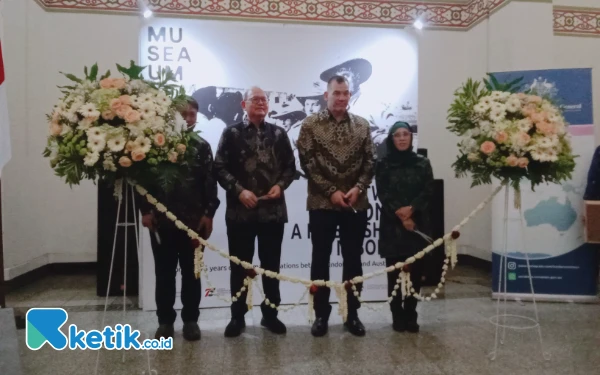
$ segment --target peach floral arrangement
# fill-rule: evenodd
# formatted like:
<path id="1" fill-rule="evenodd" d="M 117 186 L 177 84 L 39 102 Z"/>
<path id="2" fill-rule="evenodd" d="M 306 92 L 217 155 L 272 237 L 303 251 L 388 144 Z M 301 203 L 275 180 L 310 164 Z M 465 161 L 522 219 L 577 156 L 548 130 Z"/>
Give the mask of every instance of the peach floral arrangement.
<path id="1" fill-rule="evenodd" d="M 75 84 L 60 87 L 64 95 L 54 107 L 48 118 L 49 134 L 44 156 L 49 158 L 51 166 L 59 177 L 64 178 L 69 185 L 77 184 L 84 179 L 103 179 L 112 184 L 123 177 L 149 187 L 157 185 L 169 190 L 176 182 L 183 181 L 190 165 L 195 161 L 195 149 L 189 146 L 191 138 L 197 136 L 192 132 L 187 132 L 186 122 L 178 112 L 178 108 L 187 102 L 184 89 L 176 85 L 172 72 L 165 70 L 157 82 L 145 81 L 140 74 L 145 69 L 132 63 L 128 69 L 117 64 L 118 71 L 123 74 L 123 78 L 112 78 L 109 71 L 99 79 L 97 65 L 84 69 L 85 78 L 81 79 L 71 74 L 64 74 Z"/>
<path id="2" fill-rule="evenodd" d="M 520 80 L 502 86 L 492 76 L 492 82 L 484 80 L 485 84 L 469 79 L 455 94 L 455 99 L 449 111 L 449 130 L 462 138 L 458 145 L 460 153 L 453 166 L 458 178 L 470 173 L 473 179 L 472 186 L 491 183 L 494 177 L 511 184 L 517 191 L 522 180 L 530 181 L 532 190 L 537 185 L 543 183 L 557 183 L 570 178 L 575 165 L 567 124 L 559 108 L 548 100 L 532 93 L 515 93 L 508 89 Z"/>

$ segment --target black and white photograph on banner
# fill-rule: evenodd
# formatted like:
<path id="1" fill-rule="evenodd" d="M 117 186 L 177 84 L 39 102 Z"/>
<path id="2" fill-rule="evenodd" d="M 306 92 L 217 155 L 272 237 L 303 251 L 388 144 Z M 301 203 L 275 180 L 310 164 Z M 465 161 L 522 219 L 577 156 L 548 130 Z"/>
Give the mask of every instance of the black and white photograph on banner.
<path id="1" fill-rule="evenodd" d="M 376 375 L 380 374 L 551 375 L 600 374 L 600 104 L 600 0 L 282 0 L 0 0 L 0 375 L 43 374 L 247 374 Z"/>
<path id="2" fill-rule="evenodd" d="M 222 133 L 226 128 L 244 120 L 245 114 L 240 104 L 247 89 L 256 84 L 266 91 L 269 111 L 264 121 L 284 128 L 293 148 L 296 165 L 296 178 L 285 192 L 289 217 L 283 240 L 281 267 L 296 277 L 306 277 L 310 274 L 311 245 L 306 206 L 307 182 L 301 167 L 296 144 L 304 118 L 326 109 L 325 95 L 328 80 L 335 75 L 346 77 L 351 95 L 347 111 L 367 119 L 378 157 L 385 155 L 385 142 L 390 126 L 399 121 L 408 122 L 414 134 L 413 145 L 415 152 L 418 145 L 417 103 L 418 93 L 417 45 L 413 35 L 403 30 L 376 30 L 351 28 L 309 27 L 300 25 L 238 24 L 226 25 L 210 22 L 199 24 L 185 19 L 174 23 L 165 20 L 152 20 L 141 31 L 140 57 L 142 65 L 149 66 L 145 72 L 148 79 L 156 79 L 160 71 L 169 68 L 198 104 L 198 118 L 194 130 L 211 145 L 212 151 L 216 153 Z M 362 259 L 364 273 L 384 267 L 386 262 L 378 256 L 377 246 L 381 208 L 375 185 L 368 187 L 370 209 Z M 207 250 L 208 277 L 213 287 L 204 286 L 203 307 L 225 306 L 215 295 L 229 296 L 229 263 L 217 255 Z M 152 256 L 148 256 L 149 242 L 146 232 L 143 243 L 144 309 L 154 309 Z M 214 220 L 214 231 L 209 242 L 227 251 L 224 210 L 218 210 Z M 365 284 L 363 299 L 367 300 L 384 300 L 387 289 L 385 279 L 380 278 Z M 302 286 L 282 282 L 282 303 L 296 303 L 304 291 Z M 339 245 L 336 239 L 331 259 L 333 280 L 341 279 L 342 261 Z M 220 202 L 225 202 L 225 192 L 219 187 Z M 251 56 L 269 56 L 259 62 Z M 261 303 L 255 294 L 255 304 Z"/>

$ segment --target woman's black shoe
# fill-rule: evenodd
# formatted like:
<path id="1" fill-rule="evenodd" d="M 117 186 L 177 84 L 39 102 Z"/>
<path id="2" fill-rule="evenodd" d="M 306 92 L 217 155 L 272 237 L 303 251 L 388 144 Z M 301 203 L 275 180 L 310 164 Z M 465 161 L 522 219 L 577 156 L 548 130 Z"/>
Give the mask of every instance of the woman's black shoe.
<path id="1" fill-rule="evenodd" d="M 311 330 L 311 334 L 315 337 L 320 337 L 325 335 L 328 331 L 328 321 L 323 318 L 316 318 L 316 319 L 312 326 Z"/>

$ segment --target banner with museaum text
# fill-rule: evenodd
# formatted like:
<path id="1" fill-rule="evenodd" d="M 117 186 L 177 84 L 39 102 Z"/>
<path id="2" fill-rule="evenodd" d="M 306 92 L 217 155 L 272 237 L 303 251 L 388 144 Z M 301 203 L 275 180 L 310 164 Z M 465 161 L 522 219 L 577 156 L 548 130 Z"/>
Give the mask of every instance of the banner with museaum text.
<path id="1" fill-rule="evenodd" d="M 311 252 L 312 247 L 306 205 L 307 181 L 300 167 L 295 143 L 303 120 L 308 116 L 326 108 L 323 97 L 328 79 L 335 74 L 344 75 L 349 81 L 352 95 L 349 111 L 369 120 L 374 142 L 379 148 L 386 137 L 389 127 L 396 121 L 406 121 L 417 131 L 418 67 L 417 43 L 411 35 L 402 30 L 265 23 L 223 22 L 205 20 L 149 19 L 140 31 L 140 64 L 147 67 L 143 74 L 150 79 L 157 79 L 162 70 L 171 68 L 178 80 L 199 103 L 198 123 L 195 128 L 210 144 L 214 154 L 224 128 L 243 120 L 244 114 L 241 104 L 245 90 L 254 85 L 264 88 L 269 98 L 269 111 L 266 121 L 281 126 L 287 132 L 293 147 L 298 172 L 295 180 L 285 192 L 289 221 L 286 226 L 282 248 L 281 274 L 310 279 Z M 202 307 L 227 306 L 219 297 L 229 297 L 229 261 L 206 249 L 205 256 L 208 272 L 202 275 Z M 362 256 L 364 274 L 385 268 L 385 260 L 380 258 L 377 249 L 380 208 L 374 183 L 367 192 L 371 205 Z M 148 231 L 144 229 L 142 234 L 141 293 L 143 309 L 155 310 L 154 290 L 155 284 L 154 265 Z M 221 205 L 214 219 L 214 230 L 209 242 L 226 251 L 228 246 L 224 216 L 226 200 L 224 190 L 219 187 Z M 385 300 L 387 296 L 387 281 L 384 275 L 365 283 L 363 295 L 364 300 Z M 307 302 L 304 285 L 281 282 L 282 304 L 297 303 L 304 294 L 303 303 Z M 337 238 L 331 256 L 331 280 L 342 280 L 342 258 Z M 262 302 L 260 293 L 254 291 L 254 304 Z M 257 253 L 252 264 L 260 265 Z M 178 293 L 176 308 L 182 307 Z M 178 272 L 178 292 L 181 286 Z"/>
<path id="2" fill-rule="evenodd" d="M 508 82 L 523 76 L 521 91 L 531 90 L 544 97 L 548 97 L 562 108 L 565 119 L 568 124 L 576 164 L 571 180 L 558 184 L 538 185 L 534 192 L 525 180 L 522 184 L 522 216 L 512 207 L 513 191 L 511 191 L 509 206 L 508 227 L 506 291 L 510 294 L 527 297 L 531 292 L 527 261 L 529 259 L 534 291 L 538 300 L 597 300 L 598 251 L 596 247 L 585 243 L 582 218 L 583 210 L 583 196 L 586 187 L 588 171 L 595 148 L 594 133 L 592 87 L 592 69 L 558 69 L 553 70 L 523 71 L 492 73 L 501 82 Z M 500 259 L 504 244 L 503 228 L 504 194 L 499 194 L 494 201 L 492 225 L 493 231 L 493 292 L 498 293 Z M 504 285 L 499 289 L 504 291 Z"/>

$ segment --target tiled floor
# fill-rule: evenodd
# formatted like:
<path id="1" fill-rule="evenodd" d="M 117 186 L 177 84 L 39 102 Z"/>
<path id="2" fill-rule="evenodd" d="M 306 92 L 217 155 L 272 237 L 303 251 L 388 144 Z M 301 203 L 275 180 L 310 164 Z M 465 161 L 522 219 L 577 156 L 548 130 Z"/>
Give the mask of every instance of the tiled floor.
<path id="1" fill-rule="evenodd" d="M 496 313 L 496 304 L 490 299 L 489 274 L 467 267 L 460 267 L 452 272 L 445 292 L 440 299 L 419 305 L 421 330 L 420 334 L 396 333 L 391 328 L 391 318 L 386 304 L 371 305 L 376 311 L 364 307 L 359 314 L 367 329 L 367 337 L 357 338 L 344 331 L 339 317 L 332 315 L 329 334 L 319 339 L 311 337 L 305 305 L 279 316 L 288 326 L 288 334 L 278 337 L 260 327 L 260 309 L 254 309 L 246 316 L 247 328 L 241 338 L 225 339 L 222 332 L 229 319 L 229 309 L 202 309 L 200 320 L 203 340 L 193 343 L 185 342 L 181 335 L 181 321 L 177 322 L 173 351 L 56 351 L 46 346 L 35 352 L 26 348 L 24 330 L 18 331 L 21 358 L 24 374 L 95 374 L 98 359 L 98 374 L 302 374 L 519 374 L 600 374 L 600 304 L 547 303 L 538 305 L 545 349 L 551 356 L 549 361 L 543 360 L 537 330 L 507 330 L 505 340 L 493 362 L 487 357 L 494 346 L 495 328 L 488 319 Z M 79 329 L 99 329 L 102 321 L 105 300 L 95 296 L 95 278 L 86 276 L 58 276 L 14 292 L 8 296 L 8 306 L 25 311 L 30 307 L 46 306 L 63 307 L 69 312 L 69 324 L 76 324 Z M 113 298 L 105 317 L 106 326 L 126 322 L 150 337 L 156 328 L 156 315 L 135 308 L 136 300 L 131 300 L 124 317 L 121 298 Z M 509 302 L 507 312 L 533 316 L 532 305 Z"/>

